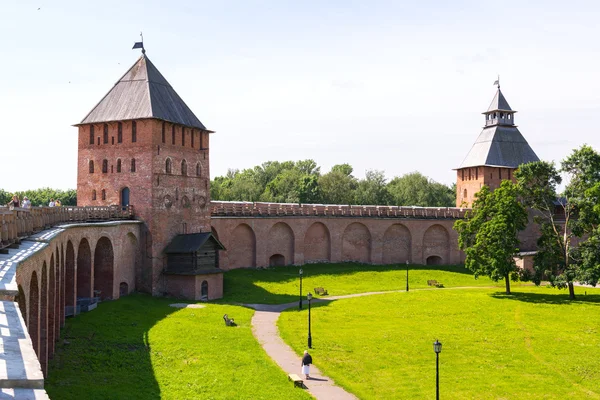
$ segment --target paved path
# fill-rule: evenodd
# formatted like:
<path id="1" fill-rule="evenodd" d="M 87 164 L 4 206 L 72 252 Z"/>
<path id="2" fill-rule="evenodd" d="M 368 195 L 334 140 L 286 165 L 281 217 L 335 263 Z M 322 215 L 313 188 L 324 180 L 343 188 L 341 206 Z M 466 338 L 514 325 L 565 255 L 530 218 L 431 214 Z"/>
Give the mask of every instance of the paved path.
<path id="1" fill-rule="evenodd" d="M 282 311 L 294 307 L 298 307 L 298 302 L 274 305 L 260 304 L 246 304 L 245 306 L 255 309 L 256 311 L 252 319 L 252 329 L 254 335 L 270 357 L 288 374 L 295 373 L 302 377 L 301 370 L 301 357 L 296 354 L 280 337 L 277 326 L 277 321 Z M 358 398 L 335 384 L 331 378 L 324 376 L 315 365 L 311 365 L 311 379 L 303 382 L 311 395 L 320 400 L 357 400 Z M 326 302 L 340 299 L 392 293 L 405 292 L 405 290 L 370 292 L 313 299 L 317 302 Z M 470 287 L 455 287 L 442 289 L 487 289 L 496 287 L 482 286 L 474 286 Z M 440 288 L 424 288 L 412 290 L 443 290 Z"/>

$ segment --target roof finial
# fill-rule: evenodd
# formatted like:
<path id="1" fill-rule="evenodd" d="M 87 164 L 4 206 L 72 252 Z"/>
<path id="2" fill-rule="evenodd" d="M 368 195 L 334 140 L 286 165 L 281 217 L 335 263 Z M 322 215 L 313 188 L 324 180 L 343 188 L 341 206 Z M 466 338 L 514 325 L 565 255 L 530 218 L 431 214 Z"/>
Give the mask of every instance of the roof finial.
<path id="1" fill-rule="evenodd" d="M 139 42 L 135 42 L 133 48 L 131 49 L 135 49 L 140 48 L 142 49 L 142 54 L 146 54 L 144 53 L 146 52 L 143 44 L 143 35 L 141 31 L 140 33 L 141 41 Z"/>
<path id="2" fill-rule="evenodd" d="M 500 79 L 498 74 L 497 80 L 494 82 L 494 86 L 495 84 L 499 90 L 500 88 Z"/>

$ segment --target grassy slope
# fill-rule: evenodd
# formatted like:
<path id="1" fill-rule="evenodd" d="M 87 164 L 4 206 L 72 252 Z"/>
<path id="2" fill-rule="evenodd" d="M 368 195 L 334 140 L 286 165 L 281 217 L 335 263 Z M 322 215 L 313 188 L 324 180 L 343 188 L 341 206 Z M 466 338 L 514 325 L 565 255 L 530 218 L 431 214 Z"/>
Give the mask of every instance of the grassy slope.
<path id="1" fill-rule="evenodd" d="M 600 398 L 600 360 L 596 355 L 600 347 L 599 290 L 577 288 L 579 295 L 586 291 L 588 295 L 579 297 L 580 301 L 568 302 L 566 293 L 547 288 L 519 287 L 515 295 L 507 296 L 495 289 L 437 290 L 389 294 L 341 300 L 313 307 L 313 356 L 317 366 L 326 374 L 362 399 L 412 399 L 433 398 L 435 387 L 435 357 L 432 344 L 437 337 L 444 345 L 440 357 L 440 381 L 442 397 L 448 399 L 565 399 Z M 306 311 L 288 310 L 279 318 L 279 328 L 282 336 L 299 354 L 306 346 Z"/>
<path id="2" fill-rule="evenodd" d="M 176 309 L 168 306 L 174 300 L 153 298 L 143 295 L 132 295 L 113 302 L 102 303 L 96 310 L 68 320 L 61 337 L 71 343 L 58 345 L 57 352 L 51 363 L 49 376 L 46 382 L 46 388 L 51 398 L 58 399 L 274 399 L 307 399 L 312 398 L 301 390 L 294 390 L 283 372 L 271 361 L 252 335 L 250 324 L 253 311 L 242 307 L 210 304 L 201 309 Z M 240 326 L 233 328 L 224 326 L 222 317 L 227 312 Z"/>
<path id="3" fill-rule="evenodd" d="M 381 266 L 352 263 L 341 264 L 312 264 L 301 266 L 304 272 L 303 283 L 303 294 L 305 295 L 316 287 L 323 287 L 328 290 L 329 295 L 339 295 L 377 291 L 404 290 L 406 286 L 406 265 Z M 274 267 L 266 269 L 239 269 L 226 272 L 224 276 L 224 301 L 246 303 L 280 304 L 299 300 L 299 286 L 298 267 L 287 267 Z M 427 280 L 436 280 L 446 287 L 469 286 L 504 286 L 503 282 L 496 283 L 485 277 L 474 279 L 473 275 L 462 266 L 428 266 L 410 265 L 409 282 L 410 288 L 427 288 Z"/>

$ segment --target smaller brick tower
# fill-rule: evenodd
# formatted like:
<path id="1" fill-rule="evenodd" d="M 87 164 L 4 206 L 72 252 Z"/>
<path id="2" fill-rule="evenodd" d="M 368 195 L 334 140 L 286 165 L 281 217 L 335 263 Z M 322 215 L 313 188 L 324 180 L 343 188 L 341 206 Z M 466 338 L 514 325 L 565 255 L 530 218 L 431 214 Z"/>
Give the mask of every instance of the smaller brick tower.
<path id="1" fill-rule="evenodd" d="M 457 168 L 456 207 L 470 207 L 474 199 L 474 195 L 478 192 L 483 185 L 487 185 L 492 190 L 499 187 L 501 181 L 508 179 L 514 180 L 514 172 L 521 164 L 540 160 L 520 132 L 514 122 L 515 111 L 512 110 L 500 89 L 499 83 L 498 89 L 487 111 L 483 113 L 485 117 L 485 126 L 461 165 Z"/>
<path id="2" fill-rule="evenodd" d="M 144 50 L 142 55 L 125 74 L 79 124 L 77 200 L 79 206 L 133 206 L 135 217 L 145 222 L 144 237 L 137 239 L 145 255 L 142 270 L 136 272 L 136 289 L 160 295 L 168 291 L 170 277 L 165 274 L 168 259 L 164 251 L 176 235 L 211 233 L 209 204 L 210 200 L 209 147 L 209 131 L 199 120 L 149 59 Z M 198 249 L 208 238 L 197 235 L 191 238 L 199 240 Z M 222 280 L 210 286 L 222 290 Z M 179 285 L 182 279 L 176 279 Z"/>

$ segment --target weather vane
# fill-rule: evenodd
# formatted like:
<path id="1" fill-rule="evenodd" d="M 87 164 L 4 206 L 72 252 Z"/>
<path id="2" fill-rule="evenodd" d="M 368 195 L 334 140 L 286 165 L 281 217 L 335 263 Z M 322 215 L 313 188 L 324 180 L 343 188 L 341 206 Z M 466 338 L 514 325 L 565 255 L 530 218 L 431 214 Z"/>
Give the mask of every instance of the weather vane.
<path id="1" fill-rule="evenodd" d="M 145 49 L 143 43 L 143 35 L 141 31 L 140 33 L 141 41 L 139 42 L 135 42 L 133 47 L 131 48 L 134 49 L 141 48 L 142 50 L 142 54 L 145 54 Z"/>
<path id="2" fill-rule="evenodd" d="M 500 79 L 498 74 L 497 80 L 494 82 L 494 86 L 495 84 L 499 90 L 500 88 Z"/>

